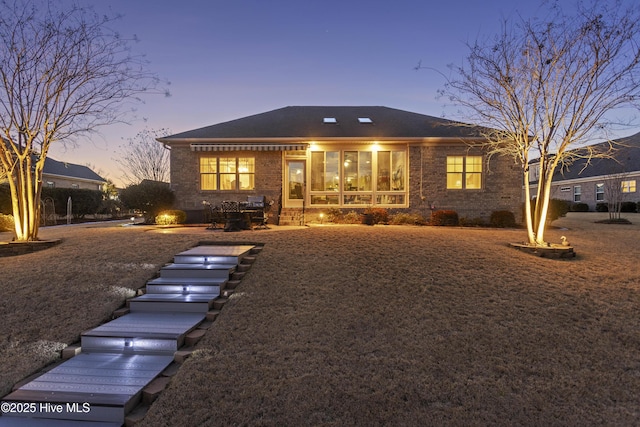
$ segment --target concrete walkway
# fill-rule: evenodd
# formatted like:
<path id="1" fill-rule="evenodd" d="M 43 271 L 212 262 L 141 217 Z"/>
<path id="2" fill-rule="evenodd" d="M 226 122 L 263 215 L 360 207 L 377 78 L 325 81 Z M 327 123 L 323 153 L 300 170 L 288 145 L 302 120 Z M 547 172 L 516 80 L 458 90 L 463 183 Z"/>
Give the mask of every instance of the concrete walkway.
<path id="1" fill-rule="evenodd" d="M 128 301 L 127 308 L 117 311 L 115 319 L 82 334 L 80 347 L 69 347 L 62 353 L 68 360 L 19 385 L 2 400 L 3 414 L 0 418 L 0 426 L 15 426 L 64 425 L 114 426 L 124 424 L 127 417 L 141 402 L 150 404 L 163 387 L 157 384 L 167 384 L 160 377 L 174 373 L 170 365 L 181 362 L 185 356 L 180 350 L 195 344 L 205 331 L 200 328 L 207 319 L 213 320 L 224 301 L 221 297 L 226 286 L 233 282 L 235 286 L 254 259 L 250 254 L 258 252 L 260 248 L 252 245 L 202 245 L 175 255 L 173 263 L 165 265 L 159 272 L 159 277 L 148 282 L 145 293 Z"/>

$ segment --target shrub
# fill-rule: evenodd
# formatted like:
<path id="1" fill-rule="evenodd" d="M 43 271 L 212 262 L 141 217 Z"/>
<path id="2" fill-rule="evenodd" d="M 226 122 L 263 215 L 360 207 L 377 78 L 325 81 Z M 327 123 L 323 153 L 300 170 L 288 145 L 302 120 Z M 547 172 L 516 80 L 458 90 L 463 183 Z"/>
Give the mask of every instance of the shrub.
<path id="1" fill-rule="evenodd" d="M 0 187 L 0 213 L 7 214 L 12 214 L 12 206 L 10 188 L 8 184 L 2 184 Z"/>
<path id="2" fill-rule="evenodd" d="M 459 218 L 457 212 L 452 210 L 441 210 L 437 211 L 433 211 L 431 217 L 431 225 L 438 226 L 457 226 L 459 223 Z"/>
<path id="3" fill-rule="evenodd" d="M 187 216 L 186 212 L 179 210 L 164 210 L 157 215 L 155 219 L 156 224 L 161 225 L 167 225 L 182 224 L 186 222 Z"/>
<path id="4" fill-rule="evenodd" d="M 564 217 L 570 211 L 571 203 L 570 201 L 559 199 L 549 199 L 549 206 L 547 214 L 547 221 L 552 222 L 561 217 Z M 536 200 L 532 200 L 531 206 L 532 214 L 535 212 Z M 523 222 L 526 221 L 524 205 L 523 204 L 522 214 Z"/>
<path id="5" fill-rule="evenodd" d="M 369 211 L 372 215 L 373 213 L 373 218 L 374 224 L 387 224 L 389 221 L 389 214 L 387 210 L 388 209 L 380 208 L 373 208 Z"/>
<path id="6" fill-rule="evenodd" d="M 12 215 L 8 215 L 2 214 L 0 212 L 0 231 L 13 231 L 14 229 L 14 220 Z"/>
<path id="7" fill-rule="evenodd" d="M 419 214 L 413 213 L 397 213 L 390 216 L 389 219 L 389 223 L 395 225 L 424 225 L 425 221 L 423 217 Z"/>
<path id="8" fill-rule="evenodd" d="M 572 203 L 566 200 L 558 199 L 550 199 L 549 203 L 549 207 L 547 216 L 547 220 L 551 222 L 561 217 L 565 217 L 569 211 Z"/>
<path id="9" fill-rule="evenodd" d="M 515 216 L 512 211 L 504 210 L 497 211 L 493 211 L 490 217 L 490 225 L 493 227 L 498 227 L 502 228 L 507 227 L 514 227 L 516 224 L 515 220 Z"/>
<path id="10" fill-rule="evenodd" d="M 608 205 L 609 204 L 600 202 L 596 204 L 596 212 L 608 212 Z"/>
<path id="11" fill-rule="evenodd" d="M 56 215 L 65 216 L 67 213 L 67 205 L 69 197 L 71 197 L 72 205 L 72 213 L 74 218 L 82 218 L 88 215 L 93 215 L 99 212 L 102 206 L 103 196 L 101 191 L 96 190 L 69 188 L 53 188 L 43 187 L 42 192 L 41 199 L 51 198 L 54 202 Z"/>
<path id="12" fill-rule="evenodd" d="M 362 219 L 361 214 L 357 212 L 353 211 L 350 211 L 342 217 L 341 222 L 341 223 L 350 224 L 357 224 L 361 223 Z"/>
<path id="13" fill-rule="evenodd" d="M 629 213 L 635 213 L 636 211 L 636 203 L 634 202 L 622 202 L 620 211 L 622 212 Z"/>
<path id="14" fill-rule="evenodd" d="M 336 208 L 330 208 L 327 210 L 326 217 L 328 222 L 340 223 L 342 220 L 344 215 L 342 211 L 340 209 Z"/>
<path id="15" fill-rule="evenodd" d="M 571 211 L 574 212 L 588 212 L 589 210 L 589 208 L 588 204 L 584 203 L 574 203 L 571 207 Z"/>
<path id="16" fill-rule="evenodd" d="M 145 214 L 145 222 L 152 223 L 159 212 L 171 208 L 174 201 L 175 197 L 168 184 L 154 181 L 144 181 L 139 184 L 131 185 L 121 191 L 120 198 L 124 205 L 128 208 L 142 210 Z"/>

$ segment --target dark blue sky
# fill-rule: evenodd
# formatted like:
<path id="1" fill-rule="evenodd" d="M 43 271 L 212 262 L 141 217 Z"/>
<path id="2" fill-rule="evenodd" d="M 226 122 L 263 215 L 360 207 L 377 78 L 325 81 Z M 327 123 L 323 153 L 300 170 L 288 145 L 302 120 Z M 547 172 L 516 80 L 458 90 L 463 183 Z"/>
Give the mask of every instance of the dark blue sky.
<path id="1" fill-rule="evenodd" d="M 474 0 L 453 0 L 437 2 L 424 0 L 183 0 L 83 0 L 95 5 L 95 10 L 122 14 L 116 29 L 126 37 L 135 35 L 140 41 L 132 45 L 135 52 L 146 54 L 151 70 L 170 82 L 171 98 L 156 95 L 146 96 L 128 125 L 115 125 L 103 129 L 101 135 L 73 150 L 53 149 L 51 156 L 59 160 L 92 165 L 119 184 L 118 147 L 145 127 L 152 129 L 168 128 L 176 133 L 290 105 L 381 105 L 431 115 L 463 120 L 454 107 L 445 107 L 443 100 L 437 99 L 437 90 L 443 88 L 444 80 L 436 71 L 414 70 L 419 61 L 446 74 L 448 63 L 461 64 L 468 50 L 465 43 L 494 34 L 500 27 L 500 19 L 546 14 L 537 1 L 492 0 L 485 2 Z"/>

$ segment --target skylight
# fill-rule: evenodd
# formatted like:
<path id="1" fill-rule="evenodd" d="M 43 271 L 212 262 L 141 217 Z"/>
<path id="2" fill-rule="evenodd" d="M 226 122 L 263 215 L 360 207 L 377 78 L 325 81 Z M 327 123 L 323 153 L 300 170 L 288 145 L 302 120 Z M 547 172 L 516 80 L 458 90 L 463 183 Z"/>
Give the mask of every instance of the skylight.
<path id="1" fill-rule="evenodd" d="M 371 124 L 374 122 L 368 117 L 359 117 L 358 120 L 359 123 L 366 124 Z"/>
<path id="2" fill-rule="evenodd" d="M 328 124 L 337 124 L 337 119 L 333 117 L 326 117 L 323 119 L 323 123 Z"/>

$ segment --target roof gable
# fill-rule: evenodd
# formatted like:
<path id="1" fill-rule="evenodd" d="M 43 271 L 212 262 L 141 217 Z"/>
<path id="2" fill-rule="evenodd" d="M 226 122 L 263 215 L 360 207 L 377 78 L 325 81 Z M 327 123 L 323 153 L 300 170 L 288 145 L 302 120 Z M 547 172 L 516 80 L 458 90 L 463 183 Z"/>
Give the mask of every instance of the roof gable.
<path id="1" fill-rule="evenodd" d="M 230 139 L 240 139 L 244 140 L 259 139 L 301 138 L 308 139 L 341 138 L 424 138 L 430 137 L 455 138 L 480 137 L 480 128 L 426 115 L 380 106 L 291 106 L 160 138 L 160 142 L 199 141 L 208 141 Z"/>

